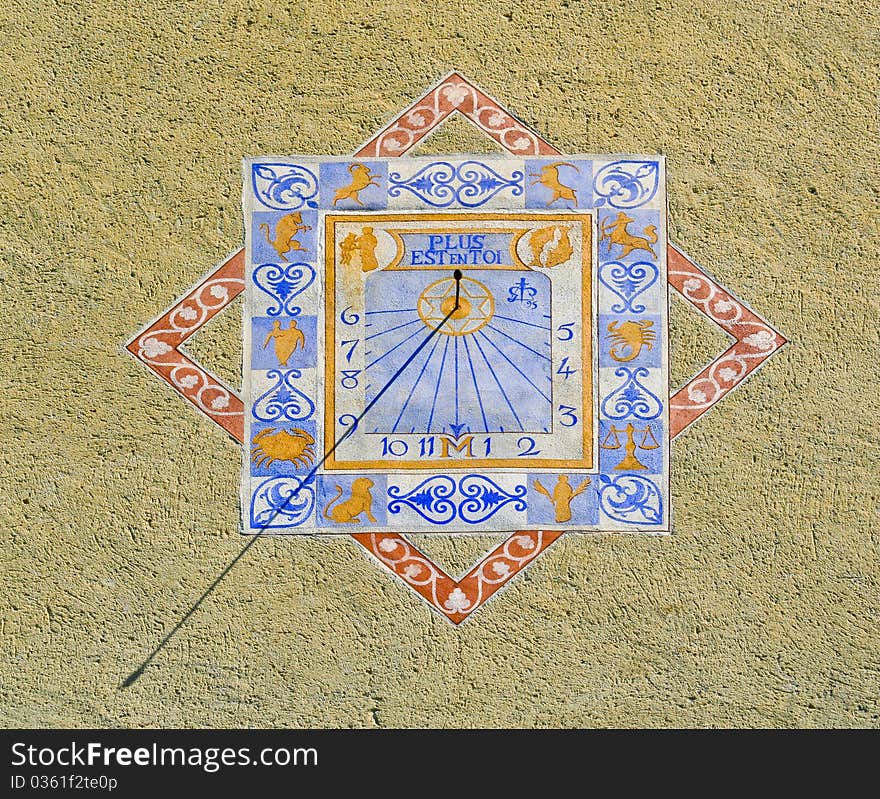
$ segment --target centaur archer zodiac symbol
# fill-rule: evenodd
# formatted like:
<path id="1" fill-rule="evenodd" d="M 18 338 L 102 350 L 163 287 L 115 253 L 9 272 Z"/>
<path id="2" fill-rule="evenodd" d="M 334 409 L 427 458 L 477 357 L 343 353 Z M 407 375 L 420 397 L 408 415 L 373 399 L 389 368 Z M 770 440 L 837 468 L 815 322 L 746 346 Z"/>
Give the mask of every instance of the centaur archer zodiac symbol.
<path id="1" fill-rule="evenodd" d="M 635 250 L 644 250 L 648 252 L 656 259 L 657 255 L 651 245 L 658 241 L 658 235 L 654 224 L 646 226 L 641 237 L 630 234 L 627 229 L 629 224 L 634 223 L 634 219 L 621 211 L 615 219 L 607 218 L 601 222 L 600 242 L 606 241 L 609 253 L 612 245 L 619 245 L 623 248 L 620 257 L 625 257 Z"/>

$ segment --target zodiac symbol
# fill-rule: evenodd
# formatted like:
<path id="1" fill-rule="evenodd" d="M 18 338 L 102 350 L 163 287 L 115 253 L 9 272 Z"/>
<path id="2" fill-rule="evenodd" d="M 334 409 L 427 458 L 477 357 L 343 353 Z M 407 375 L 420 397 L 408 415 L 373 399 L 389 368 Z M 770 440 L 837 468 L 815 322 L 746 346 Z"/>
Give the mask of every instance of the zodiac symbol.
<path id="1" fill-rule="evenodd" d="M 287 366 L 288 359 L 298 348 L 305 349 L 305 334 L 298 329 L 296 320 L 290 319 L 289 327 L 285 330 L 281 328 L 281 321 L 276 319 L 273 324 L 273 329 L 267 334 L 263 346 L 264 350 L 273 338 L 275 354 L 281 366 Z"/>
<path id="2" fill-rule="evenodd" d="M 525 277 L 522 277 L 519 282 L 510 287 L 508 302 L 511 303 L 517 302 L 532 309 L 537 308 L 537 304 L 534 300 L 538 292 L 536 288 L 528 284 Z"/>
<path id="3" fill-rule="evenodd" d="M 280 218 L 276 223 L 274 237 L 270 236 L 270 226 L 266 223 L 261 223 L 259 227 L 264 233 L 267 241 L 276 251 L 281 259 L 287 263 L 286 254 L 292 251 L 307 251 L 296 238 L 300 232 L 311 230 L 311 226 L 302 224 L 302 217 L 300 212 L 293 212 Z"/>
<path id="4" fill-rule="evenodd" d="M 276 460 L 290 461 L 299 466 L 309 466 L 314 462 L 315 456 L 312 446 L 316 443 L 309 433 L 299 428 L 293 428 L 290 433 L 283 430 L 276 432 L 277 428 L 271 427 L 259 432 L 252 440 L 252 462 L 258 467 L 270 467 Z"/>
<path id="5" fill-rule="evenodd" d="M 362 235 L 358 236 L 350 232 L 340 244 L 341 257 L 340 262 L 346 266 L 352 266 L 355 260 L 359 261 L 362 271 L 367 272 L 377 269 L 379 264 L 375 252 L 378 242 L 371 227 L 362 227 Z"/>
<path id="6" fill-rule="evenodd" d="M 539 173 L 529 173 L 530 177 L 536 178 L 530 185 L 539 184 L 550 190 L 553 195 L 547 206 L 551 205 L 559 200 L 572 201 L 577 206 L 576 192 L 574 188 L 562 183 L 559 177 L 559 168 L 563 166 L 571 167 L 578 173 L 578 168 L 573 164 L 565 162 L 557 162 L 541 167 Z"/>
<path id="7" fill-rule="evenodd" d="M 359 197 L 359 193 L 371 185 L 378 186 L 376 179 L 380 176 L 377 174 L 372 174 L 369 167 L 363 164 L 357 163 L 353 163 L 348 166 L 349 171 L 352 176 L 352 180 L 350 184 L 337 190 L 334 195 L 333 207 L 341 200 L 351 199 L 358 205 L 365 206 Z"/>
<path id="8" fill-rule="evenodd" d="M 625 457 L 614 467 L 614 470 L 646 470 L 649 468 L 638 460 L 635 453 L 637 449 L 648 450 L 658 449 L 659 445 L 651 430 L 650 426 L 646 425 L 644 429 L 636 429 L 632 423 L 628 423 L 624 429 L 619 429 L 612 425 L 604 440 L 600 444 L 601 448 L 609 450 L 616 450 L 623 447 L 625 451 Z M 637 445 L 634 437 L 636 433 L 642 434 L 642 441 Z M 618 436 L 626 433 L 626 442 L 622 445 Z M 609 443 L 613 439 L 613 443 Z"/>
<path id="9" fill-rule="evenodd" d="M 337 523 L 363 523 L 359 516 L 364 513 L 368 520 L 373 523 L 378 522 L 372 513 L 372 497 L 370 489 L 374 486 L 373 480 L 363 477 L 359 477 L 353 481 L 349 498 L 341 501 L 343 490 L 340 485 L 336 485 L 336 494 L 326 506 L 323 511 L 325 518 Z"/>
<path id="10" fill-rule="evenodd" d="M 527 265 L 542 268 L 551 268 L 568 260 L 574 252 L 569 236 L 568 228 L 563 226 L 552 226 L 534 231 L 529 240 L 529 244 L 532 254 L 532 261 Z"/>
<path id="11" fill-rule="evenodd" d="M 609 253 L 612 245 L 619 245 L 623 248 L 620 257 L 625 257 L 635 250 L 644 250 L 650 252 L 653 257 L 657 256 L 651 245 L 658 241 L 656 226 L 652 224 L 645 227 L 641 237 L 630 234 L 627 229 L 628 225 L 636 221 L 621 210 L 613 221 L 609 216 L 601 222 L 600 241 L 608 241 L 607 246 Z"/>
<path id="12" fill-rule="evenodd" d="M 569 483 L 567 475 L 559 475 L 556 485 L 553 490 L 552 494 L 536 479 L 533 483 L 536 490 L 548 498 L 554 506 L 555 512 L 555 522 L 561 523 L 570 521 L 572 517 L 571 504 L 573 499 L 583 493 L 591 482 L 589 477 L 585 478 L 577 488 L 573 489 Z"/>
<path id="13" fill-rule="evenodd" d="M 611 335 L 607 338 L 612 342 L 610 354 L 613 359 L 619 362 L 627 362 L 635 359 L 640 353 L 643 347 L 651 350 L 656 339 L 656 335 L 652 328 L 654 323 L 650 320 L 637 321 L 611 322 L 606 328 Z"/>

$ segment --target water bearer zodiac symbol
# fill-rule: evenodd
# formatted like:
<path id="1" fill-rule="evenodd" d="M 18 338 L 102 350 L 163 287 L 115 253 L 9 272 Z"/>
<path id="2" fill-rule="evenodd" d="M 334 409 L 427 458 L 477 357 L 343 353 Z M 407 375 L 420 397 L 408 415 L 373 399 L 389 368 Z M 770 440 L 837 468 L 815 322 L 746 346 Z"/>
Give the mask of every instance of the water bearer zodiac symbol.
<path id="1" fill-rule="evenodd" d="M 369 478 L 359 477 L 353 481 L 349 497 L 341 502 L 343 491 L 341 485 L 336 485 L 336 494 L 325 507 L 323 513 L 325 518 L 337 523 L 362 523 L 361 514 L 365 514 L 368 521 L 375 524 L 377 520 L 372 513 L 372 497 L 370 489 L 375 485 Z"/>
<path id="2" fill-rule="evenodd" d="M 350 232 L 339 245 L 341 254 L 340 261 L 344 266 L 352 266 L 359 264 L 362 272 L 368 272 L 377 269 L 379 264 L 375 254 L 378 242 L 371 227 L 363 227 L 361 235 L 357 236 Z"/>
<path id="3" fill-rule="evenodd" d="M 528 266 L 543 268 L 551 268 L 563 263 L 569 259 L 574 251 L 570 240 L 568 226 L 551 226 L 546 228 L 535 230 L 529 238 L 529 246 L 531 251 L 532 259 Z"/>
<path id="4" fill-rule="evenodd" d="M 656 333 L 652 330 L 654 322 L 650 320 L 640 321 L 611 322 L 607 327 L 609 334 L 608 338 L 612 343 L 609 351 L 612 358 L 619 362 L 627 362 L 635 359 L 640 353 L 643 347 L 651 350 L 656 339 Z"/>
<path id="5" fill-rule="evenodd" d="M 359 197 L 359 193 L 371 185 L 378 186 L 377 180 L 379 175 L 371 173 L 370 169 L 366 165 L 358 163 L 353 163 L 348 166 L 349 171 L 352 176 L 352 180 L 350 184 L 337 190 L 334 195 L 333 207 L 341 200 L 351 199 L 358 205 L 363 206 L 364 204 Z"/>
<path id="6" fill-rule="evenodd" d="M 314 439 L 308 432 L 299 428 L 294 428 L 289 432 L 271 427 L 260 431 L 252 438 L 252 462 L 259 467 L 268 467 L 278 460 L 294 462 L 298 466 L 309 466 L 314 462 L 315 456 L 312 446 L 316 443 Z"/>
<path id="7" fill-rule="evenodd" d="M 302 224 L 301 212 L 293 212 L 280 218 L 275 225 L 274 238 L 270 234 L 270 226 L 266 223 L 260 224 L 260 228 L 264 233 L 267 241 L 276 251 L 281 259 L 286 262 L 288 261 L 286 254 L 292 251 L 307 251 L 296 238 L 300 232 L 311 230 L 311 226 Z"/>
<path id="8" fill-rule="evenodd" d="M 623 447 L 625 451 L 625 456 L 614 468 L 614 470 L 648 470 L 646 466 L 639 461 L 635 454 L 637 449 L 646 450 L 658 449 L 659 445 L 649 425 L 642 429 L 636 429 L 632 423 L 628 423 L 625 429 L 619 429 L 612 425 L 607 435 L 600 445 L 602 449 L 615 450 Z M 619 438 L 620 434 L 626 434 L 626 442 L 622 445 Z M 638 432 L 642 437 L 641 442 L 636 445 L 635 436 Z"/>
<path id="9" fill-rule="evenodd" d="M 537 491 L 551 500 L 555 510 L 555 522 L 561 523 L 570 521 L 572 517 L 571 506 L 572 500 L 585 491 L 591 481 L 590 477 L 585 478 L 577 488 L 573 489 L 569 483 L 567 475 L 559 475 L 556 485 L 553 490 L 552 494 L 536 479 L 533 484 Z"/>
<path id="10" fill-rule="evenodd" d="M 600 241 L 608 241 L 607 248 L 610 253 L 612 245 L 619 245 L 623 248 L 620 257 L 625 257 L 634 250 L 644 250 L 648 252 L 656 259 L 657 256 L 651 245 L 659 241 L 655 225 L 649 225 L 644 228 L 642 236 L 636 236 L 629 233 L 627 229 L 628 225 L 634 222 L 633 218 L 621 211 L 615 219 L 607 218 L 601 222 Z"/>
<path id="11" fill-rule="evenodd" d="M 286 367 L 290 357 L 298 348 L 305 350 L 305 334 L 298 329 L 296 320 L 291 319 L 287 329 L 281 329 L 281 320 L 275 320 L 272 329 L 267 335 L 263 345 L 264 350 L 270 342 L 274 338 L 274 351 L 280 365 Z"/>
<path id="12" fill-rule="evenodd" d="M 569 167 L 579 172 L 578 168 L 573 164 L 565 162 L 557 162 L 541 167 L 539 173 L 529 173 L 530 177 L 536 178 L 530 185 L 540 184 L 552 192 L 552 197 L 547 203 L 547 207 L 560 200 L 572 201 L 577 206 L 576 192 L 574 188 L 565 184 L 560 181 L 559 171 L 560 167 Z"/>

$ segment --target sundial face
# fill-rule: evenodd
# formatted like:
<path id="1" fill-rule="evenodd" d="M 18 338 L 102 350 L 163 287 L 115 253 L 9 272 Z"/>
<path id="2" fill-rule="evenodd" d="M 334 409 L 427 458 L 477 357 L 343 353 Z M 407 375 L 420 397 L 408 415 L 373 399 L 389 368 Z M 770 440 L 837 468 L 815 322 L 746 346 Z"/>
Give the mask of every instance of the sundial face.
<path id="1" fill-rule="evenodd" d="M 511 531 L 533 529 L 668 531 L 668 453 L 665 199 L 662 160 L 573 155 L 563 163 L 535 158 L 436 158 L 357 161 L 298 157 L 247 162 L 245 170 L 247 253 L 245 402 L 247 411 L 243 498 L 244 530 L 254 533 L 449 532 Z"/>

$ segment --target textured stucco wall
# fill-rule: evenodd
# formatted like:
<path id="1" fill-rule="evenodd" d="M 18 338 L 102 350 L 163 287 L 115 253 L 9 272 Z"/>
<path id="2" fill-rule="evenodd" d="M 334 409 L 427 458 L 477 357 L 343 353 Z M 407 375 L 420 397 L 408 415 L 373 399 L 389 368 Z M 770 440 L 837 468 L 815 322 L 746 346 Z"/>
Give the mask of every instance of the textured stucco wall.
<path id="1" fill-rule="evenodd" d="M 429 3 L 298 2 L 12 2 L 0 9 L 2 84 L 0 88 L 0 463 L 3 548 L 0 722 L 5 725 L 388 726 L 427 725 L 880 725 L 878 550 L 877 228 L 876 65 L 876 3 L 671 0 L 609 3 L 434 0 Z M 789 337 L 793 343 L 674 445 L 676 536 L 665 538 L 566 537 L 468 623 L 456 630 L 378 569 L 352 541 L 260 540 L 133 687 L 119 685 L 242 545 L 237 529 L 238 448 L 120 348 L 124 341 L 241 242 L 240 159 L 246 154 L 350 151 L 451 67 L 474 79 L 565 151 L 663 151 L 669 159 L 672 238 Z M 190 347 L 227 375 L 239 366 L 238 313 L 234 308 Z M 718 347 L 700 344 L 706 325 L 675 302 L 674 369 L 680 379 Z M 443 562 L 466 566 L 488 542 L 435 540 L 425 546 Z M 478 138 L 461 123 L 432 141 L 433 149 L 470 149 Z"/>

